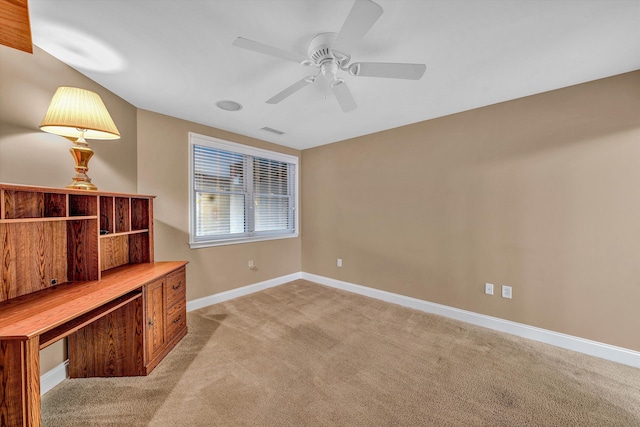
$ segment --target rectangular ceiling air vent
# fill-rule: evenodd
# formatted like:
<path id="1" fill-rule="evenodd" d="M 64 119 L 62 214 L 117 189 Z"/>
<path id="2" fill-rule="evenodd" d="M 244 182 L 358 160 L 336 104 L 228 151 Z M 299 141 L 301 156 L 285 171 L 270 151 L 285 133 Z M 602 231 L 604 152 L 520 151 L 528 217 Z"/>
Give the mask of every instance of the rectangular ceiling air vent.
<path id="1" fill-rule="evenodd" d="M 284 133 L 284 132 L 268 127 L 264 127 L 259 130 L 262 130 L 273 133 L 279 135 L 283 135 Z"/>

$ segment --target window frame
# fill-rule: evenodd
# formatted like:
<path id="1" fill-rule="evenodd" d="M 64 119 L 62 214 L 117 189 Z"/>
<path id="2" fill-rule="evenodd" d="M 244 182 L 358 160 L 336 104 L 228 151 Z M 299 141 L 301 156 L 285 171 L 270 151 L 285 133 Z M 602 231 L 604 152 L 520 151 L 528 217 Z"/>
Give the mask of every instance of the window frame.
<path id="1" fill-rule="evenodd" d="M 250 146 L 195 133 L 189 131 L 189 245 L 191 249 L 261 241 L 294 238 L 299 236 L 299 158 L 295 156 Z M 196 237 L 197 222 L 196 215 L 196 198 L 194 168 L 195 145 L 244 155 L 278 161 L 293 165 L 294 169 L 294 175 L 292 179 L 294 203 L 293 211 L 294 231 L 254 232 L 256 231 L 244 233 L 240 236 L 227 237 Z M 254 208 L 245 209 L 245 213 L 255 225 Z"/>

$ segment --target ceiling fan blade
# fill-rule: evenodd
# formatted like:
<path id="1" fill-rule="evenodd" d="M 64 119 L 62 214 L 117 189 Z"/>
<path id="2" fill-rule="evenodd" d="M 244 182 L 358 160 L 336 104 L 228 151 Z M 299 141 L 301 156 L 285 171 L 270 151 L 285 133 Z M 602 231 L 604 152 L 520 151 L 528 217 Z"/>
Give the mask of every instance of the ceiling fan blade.
<path id="1" fill-rule="evenodd" d="M 344 112 L 349 112 L 355 109 L 357 105 L 349 89 L 344 81 L 336 82 L 330 86 L 335 96 L 343 111 Z"/>
<path id="2" fill-rule="evenodd" d="M 296 53 L 285 51 L 281 49 L 238 36 L 232 43 L 234 46 L 264 54 L 277 57 L 298 63 L 302 63 L 309 60 L 308 58 L 302 55 Z"/>
<path id="3" fill-rule="evenodd" d="M 352 8 L 334 42 L 331 49 L 348 55 L 352 50 L 362 39 L 369 30 L 383 13 L 382 7 L 370 0 L 356 0 Z"/>
<path id="4" fill-rule="evenodd" d="M 315 77 L 311 76 L 310 77 L 306 77 L 290 86 L 285 89 L 266 101 L 266 103 L 271 104 L 276 104 L 280 102 L 289 96 L 307 86 L 315 81 Z"/>
<path id="5" fill-rule="evenodd" d="M 349 68 L 349 73 L 355 76 L 377 77 L 415 80 L 419 80 L 424 74 L 426 70 L 426 65 L 424 64 L 387 63 L 365 62 L 353 63 Z"/>

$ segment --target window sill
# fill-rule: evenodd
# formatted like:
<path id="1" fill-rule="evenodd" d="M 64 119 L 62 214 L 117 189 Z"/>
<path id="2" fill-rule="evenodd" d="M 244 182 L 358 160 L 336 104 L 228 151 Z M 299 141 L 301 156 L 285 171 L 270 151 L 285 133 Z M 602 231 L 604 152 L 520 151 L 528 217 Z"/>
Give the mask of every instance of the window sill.
<path id="1" fill-rule="evenodd" d="M 237 244 L 257 242 L 264 241 L 285 239 L 294 238 L 298 237 L 298 232 L 293 234 L 273 235 L 269 236 L 249 237 L 211 241 L 203 241 L 189 242 L 190 249 L 196 249 L 209 247 L 224 246 L 228 245 Z"/>

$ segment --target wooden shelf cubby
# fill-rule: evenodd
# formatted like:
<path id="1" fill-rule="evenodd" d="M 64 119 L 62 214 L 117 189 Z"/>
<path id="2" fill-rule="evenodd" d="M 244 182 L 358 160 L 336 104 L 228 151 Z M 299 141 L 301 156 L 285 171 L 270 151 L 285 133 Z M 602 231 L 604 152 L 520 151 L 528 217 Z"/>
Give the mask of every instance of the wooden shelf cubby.
<path id="1" fill-rule="evenodd" d="M 98 213 L 97 197 L 93 195 L 88 195 L 68 194 L 69 206 L 69 216 L 96 216 Z"/>
<path id="2" fill-rule="evenodd" d="M 66 198 L 64 194 L 36 191 L 4 190 L 2 200 L 2 219 L 23 219 L 36 218 L 59 217 L 65 217 L 67 210 Z"/>
<path id="3" fill-rule="evenodd" d="M 113 211 L 114 207 L 113 202 L 113 197 L 103 196 L 99 197 L 100 203 L 100 228 L 101 234 L 109 234 L 114 232 L 113 218 L 114 214 Z"/>
<path id="4" fill-rule="evenodd" d="M 102 272 L 123 265 L 153 262 L 153 196 L 149 196 L 40 187 L 9 184 L 0 184 L 0 253 L 4 260 L 0 268 L 0 302 L 63 283 L 81 281 L 100 280 Z"/>
<path id="5" fill-rule="evenodd" d="M 153 242 L 151 226 L 153 219 L 153 198 L 143 196 L 106 195 L 100 195 L 100 270 L 105 271 L 122 265 L 152 262 L 153 258 Z"/>
<path id="6" fill-rule="evenodd" d="M 115 220 L 114 224 L 116 233 L 126 232 L 130 230 L 130 199 L 121 197 L 115 197 Z"/>

